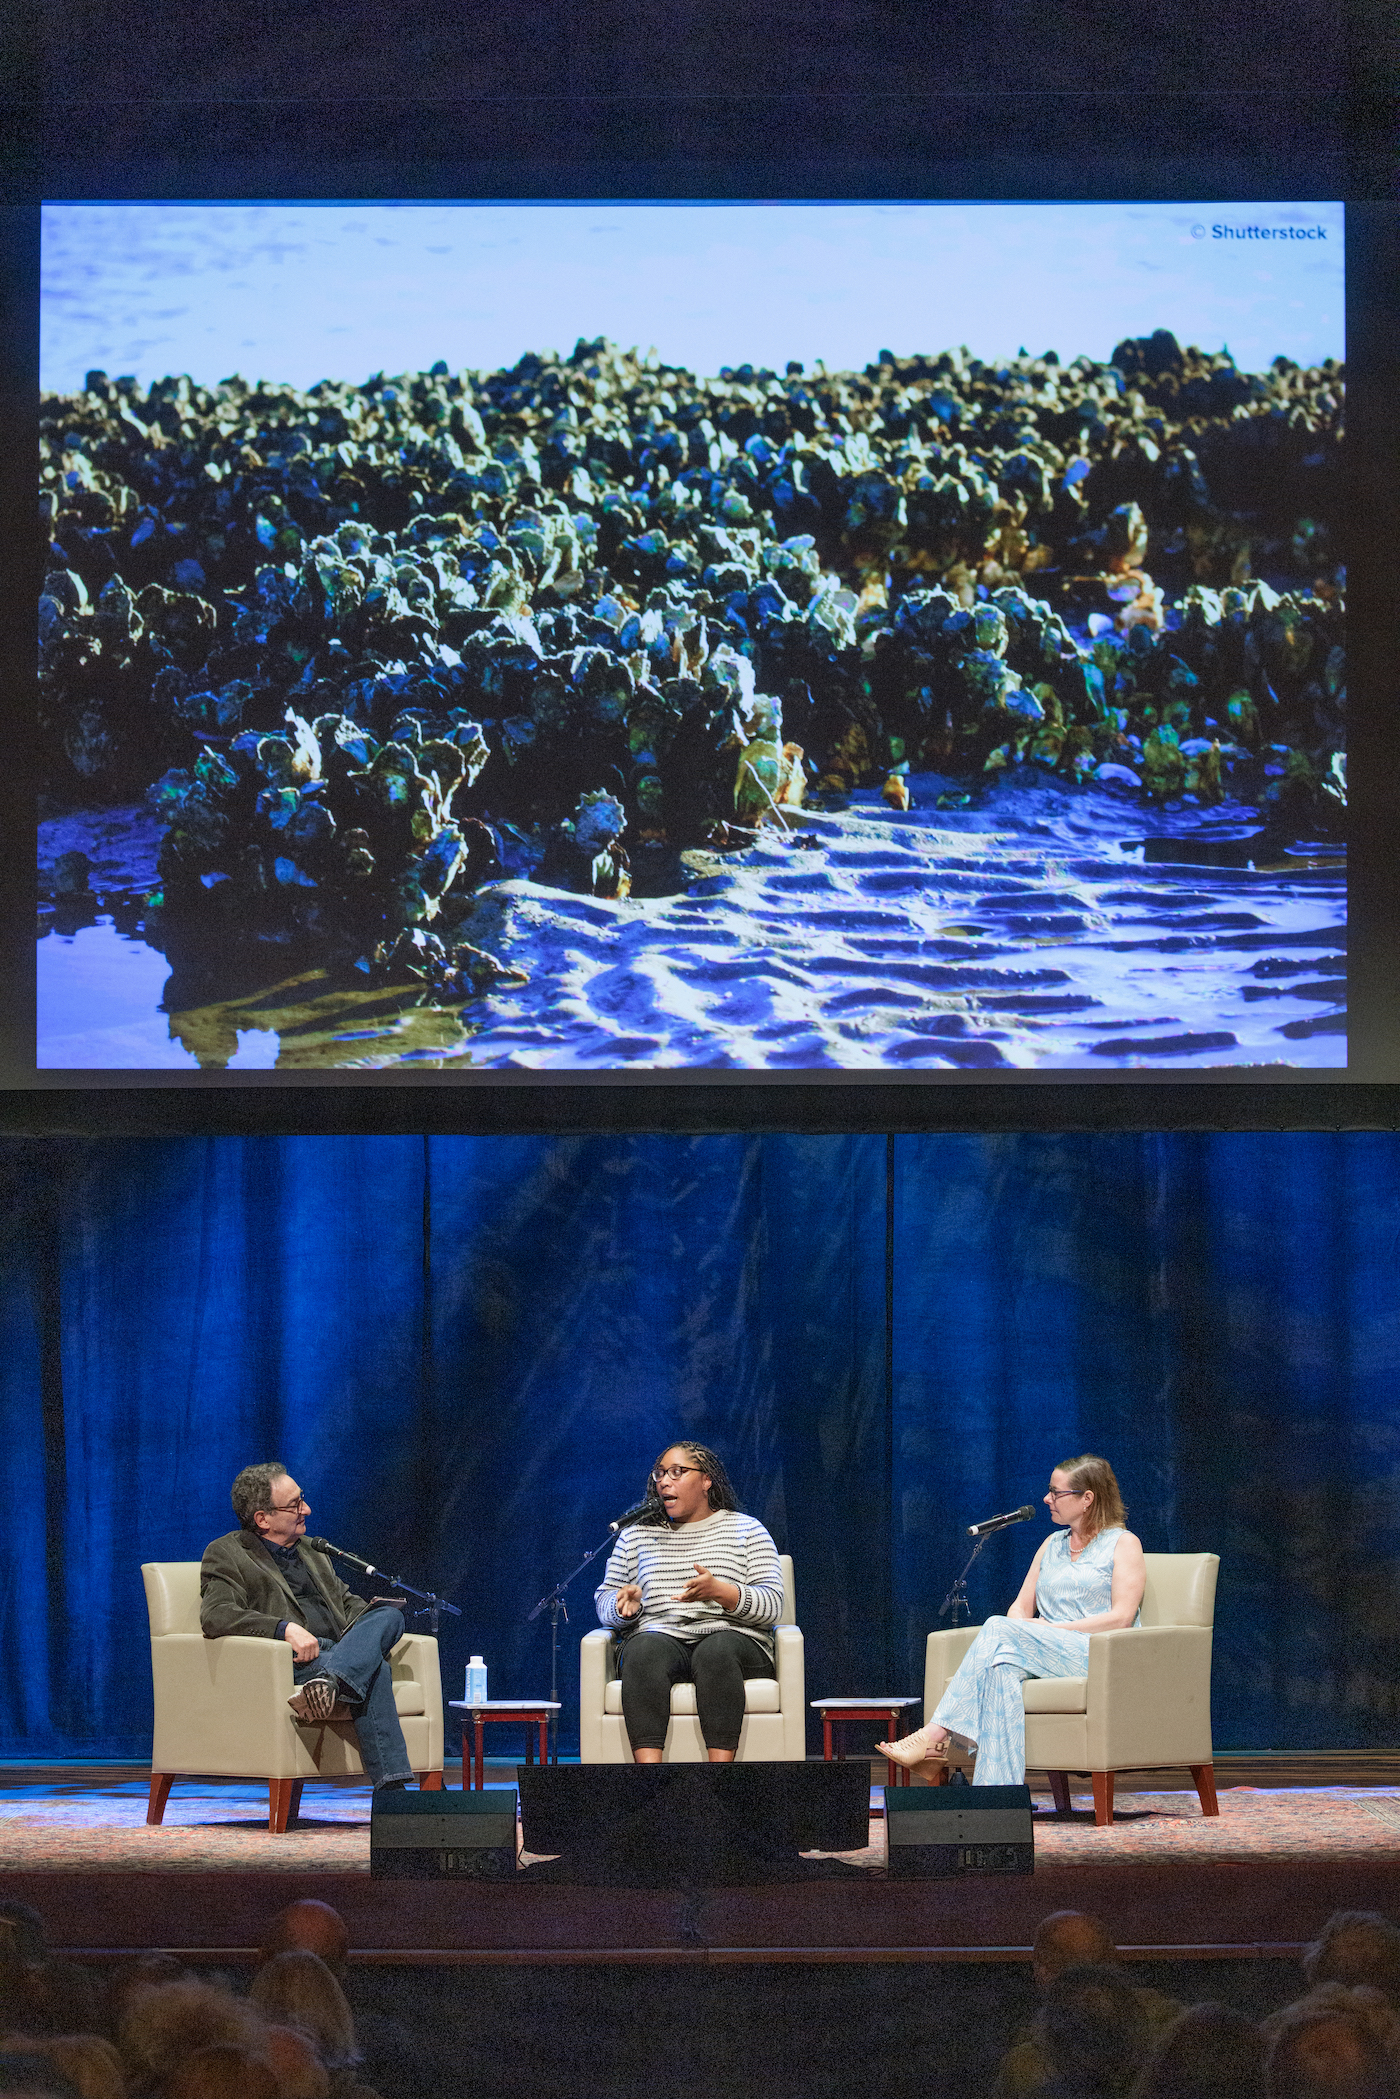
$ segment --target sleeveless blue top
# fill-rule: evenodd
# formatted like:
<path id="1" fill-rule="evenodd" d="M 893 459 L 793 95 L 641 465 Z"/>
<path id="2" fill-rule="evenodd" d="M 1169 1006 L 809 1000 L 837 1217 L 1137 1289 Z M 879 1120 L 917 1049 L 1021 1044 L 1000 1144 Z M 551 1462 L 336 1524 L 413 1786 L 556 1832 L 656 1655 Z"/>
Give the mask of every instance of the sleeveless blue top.
<path id="1" fill-rule="evenodd" d="M 1076 1560 L 1070 1558 L 1068 1529 L 1057 1529 L 1049 1541 L 1040 1566 L 1035 1597 L 1037 1615 L 1048 1623 L 1066 1623 L 1106 1613 L 1111 1609 L 1113 1565 L 1117 1542 L 1125 1534 L 1122 1525 L 1100 1531 Z"/>

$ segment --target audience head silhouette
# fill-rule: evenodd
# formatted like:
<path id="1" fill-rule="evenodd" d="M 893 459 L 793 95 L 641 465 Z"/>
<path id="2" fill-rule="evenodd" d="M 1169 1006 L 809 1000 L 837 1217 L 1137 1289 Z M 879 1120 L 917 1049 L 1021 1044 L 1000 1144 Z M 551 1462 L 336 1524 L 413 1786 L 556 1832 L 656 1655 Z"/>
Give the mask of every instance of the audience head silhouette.
<path id="1" fill-rule="evenodd" d="M 1303 1969 L 1310 1986 L 1333 1981 L 1349 1986 L 1368 1985 L 1382 1991 L 1394 2003 L 1400 2006 L 1400 1929 L 1376 1912 L 1338 1911 L 1329 1919 L 1303 1957 Z"/>
<path id="2" fill-rule="evenodd" d="M 343 1992 L 323 1960 L 306 1950 L 293 1950 L 275 1955 L 257 1970 L 249 1996 L 267 2020 L 296 2027 L 314 2043 L 322 2061 L 331 2072 L 350 2068 L 360 2060 L 352 2013 Z"/>
<path id="3" fill-rule="evenodd" d="M 1266 2091 L 1269 2099 L 1395 2099 L 1400 2061 L 1400 2020 L 1384 1994 L 1366 1985 L 1349 1989 L 1339 1983 L 1325 1983 L 1268 2022 L 1273 2031 L 1267 2061 Z"/>
<path id="4" fill-rule="evenodd" d="M 163 2099 L 280 2099 L 278 2079 L 268 2062 L 248 2048 L 228 2043 L 218 2043 L 196 2050 L 179 2065 L 162 2086 Z"/>
<path id="5" fill-rule="evenodd" d="M 273 1917 L 262 1938 L 259 1966 L 280 1954 L 291 1951 L 306 1951 L 317 1955 L 337 1979 L 343 1975 L 349 1948 L 349 1938 L 347 1928 L 339 1912 L 323 1901 L 307 1898 L 292 1902 Z"/>
<path id="6" fill-rule="evenodd" d="M 1039 2021 L 1041 2038 L 1056 2099 L 1114 2099 L 1125 2091 L 1146 2059 L 1148 2020 L 1137 1992 L 1118 1967 L 1101 1965 L 1066 1968 L 1049 1983 Z"/>
<path id="7" fill-rule="evenodd" d="M 1033 1973 L 1038 1987 L 1043 1991 L 1056 1976 L 1071 1967 L 1090 1965 L 1112 1965 L 1118 1958 L 1116 1945 L 1105 1922 L 1091 1913 L 1067 1909 L 1050 1913 L 1037 1928 L 1033 1944 Z"/>
<path id="8" fill-rule="evenodd" d="M 1133 2099 L 1264 2099 L 1265 2043 L 1256 2025 L 1243 2013 L 1214 2002 L 1203 2002 L 1184 2010 L 1160 2036 L 1133 2091 Z"/>

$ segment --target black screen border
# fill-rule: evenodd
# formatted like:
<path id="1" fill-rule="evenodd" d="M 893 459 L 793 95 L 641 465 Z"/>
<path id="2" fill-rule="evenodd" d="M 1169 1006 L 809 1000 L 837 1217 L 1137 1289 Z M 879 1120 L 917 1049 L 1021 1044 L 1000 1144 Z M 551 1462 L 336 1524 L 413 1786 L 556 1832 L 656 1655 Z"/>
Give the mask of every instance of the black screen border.
<path id="1" fill-rule="evenodd" d="M 1348 1071 L 1041 1072 L 868 1074 L 646 1073 L 270 1073 L 38 1072 L 33 1063 L 32 876 L 6 855 L 0 988 L 0 1129 L 165 1135 L 201 1131 L 805 1129 L 1392 1128 L 1400 1111 L 1400 863 L 1394 853 L 1400 793 L 1386 746 L 1395 674 L 1384 643 L 1390 549 L 1400 542 L 1400 502 L 1389 467 L 1400 437 L 1395 330 L 1400 234 L 1381 111 L 1354 92 L 1355 69 L 1343 55 L 1338 81 L 1244 86 L 1227 68 L 1222 85 L 1141 96 L 976 82 L 957 92 L 913 97 L 891 126 L 892 94 L 717 94 L 707 99 L 621 86 L 613 94 L 477 97 L 478 151 L 464 150 L 462 113 L 443 101 L 386 100 L 376 112 L 376 146 L 350 153 L 326 124 L 331 92 L 250 105 L 204 102 L 177 78 L 143 109 L 99 93 L 47 111 L 9 185 L 5 225 L 5 460 L 0 487 L 15 590 L 0 611 L 0 662 L 11 694 L 32 690 L 32 607 L 42 568 L 29 528 L 37 418 L 37 199 L 655 199 L 1149 201 L 1339 197 L 1347 204 L 1347 324 L 1351 411 L 1348 582 L 1356 633 L 1351 691 L 1371 694 L 1352 744 L 1360 805 L 1348 871 L 1355 966 Z M 5 709 L 17 757 L 3 785 L 15 802 L 10 837 L 32 838 L 32 768 L 12 706 Z M 988 133 L 999 96 L 1015 112 L 1015 126 Z M 794 133 L 808 141 L 803 158 L 782 151 Z"/>

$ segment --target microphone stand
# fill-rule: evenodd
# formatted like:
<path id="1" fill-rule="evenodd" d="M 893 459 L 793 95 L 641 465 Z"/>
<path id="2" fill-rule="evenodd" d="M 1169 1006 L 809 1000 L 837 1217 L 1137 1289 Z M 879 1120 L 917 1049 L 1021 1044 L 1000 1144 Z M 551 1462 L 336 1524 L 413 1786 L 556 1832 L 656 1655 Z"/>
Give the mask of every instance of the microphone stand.
<path id="1" fill-rule="evenodd" d="M 550 1702 L 558 1706 L 557 1660 L 558 1656 L 558 1626 L 561 1613 L 567 1623 L 568 1615 L 563 1593 L 576 1577 L 605 1549 L 616 1542 L 618 1533 L 610 1529 L 604 1540 L 585 1554 L 582 1560 L 539 1601 L 528 1614 L 526 1622 L 533 1622 L 547 1609 L 550 1615 L 551 1652 Z M 549 1728 L 551 1743 L 550 1763 L 558 1764 L 558 1710 L 549 1715 Z"/>
<path id="2" fill-rule="evenodd" d="M 425 1608 L 412 1614 L 415 1618 L 428 1617 L 432 1637 L 438 1637 L 440 1613 L 445 1612 L 459 1617 L 463 1614 L 459 1608 L 433 1592 L 425 1592 L 402 1580 L 388 1575 L 381 1569 L 354 1553 L 324 1541 L 324 1549 L 335 1556 L 351 1563 L 367 1574 L 376 1575 L 390 1587 L 417 1598 Z"/>
<path id="3" fill-rule="evenodd" d="M 990 1536 L 995 1534 L 989 1532 L 977 1538 L 972 1552 L 958 1576 L 954 1580 L 937 1614 L 942 1618 L 951 1614 L 952 1627 L 956 1629 L 958 1625 L 958 1613 L 960 1609 L 970 1616 L 970 1607 L 966 1592 L 966 1576 Z"/>

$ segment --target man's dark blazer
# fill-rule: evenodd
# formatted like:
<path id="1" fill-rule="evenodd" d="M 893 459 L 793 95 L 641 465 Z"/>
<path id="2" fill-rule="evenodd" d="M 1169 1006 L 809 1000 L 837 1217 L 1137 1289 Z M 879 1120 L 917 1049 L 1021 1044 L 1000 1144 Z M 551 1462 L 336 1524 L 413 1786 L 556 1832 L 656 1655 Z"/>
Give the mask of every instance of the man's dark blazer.
<path id="1" fill-rule="evenodd" d="M 201 1628 L 206 1639 L 232 1635 L 274 1638 L 282 1621 L 301 1622 L 302 1605 L 256 1532 L 240 1529 L 214 1540 L 204 1551 L 201 1564 Z M 353 1594 L 337 1577 L 327 1556 L 302 1542 L 298 1542 L 298 1555 L 322 1594 L 338 1637 L 369 1607 L 365 1600 Z"/>

